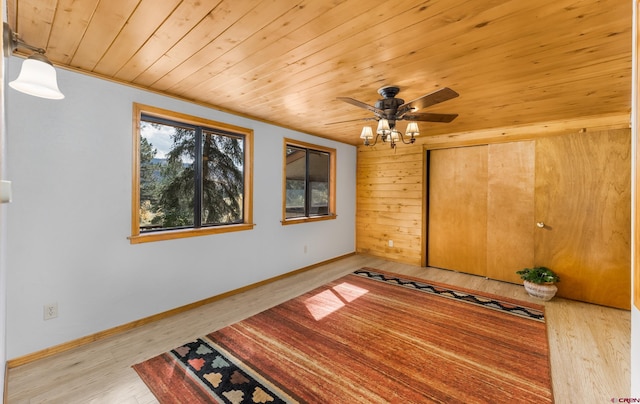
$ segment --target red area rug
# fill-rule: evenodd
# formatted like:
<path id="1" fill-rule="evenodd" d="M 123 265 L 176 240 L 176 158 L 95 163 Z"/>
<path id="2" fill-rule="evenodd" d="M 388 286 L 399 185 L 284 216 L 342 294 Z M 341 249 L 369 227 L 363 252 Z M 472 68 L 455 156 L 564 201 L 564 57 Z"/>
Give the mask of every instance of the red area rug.
<path id="1" fill-rule="evenodd" d="M 237 323 L 134 366 L 137 372 L 161 403 L 303 403 L 428 403 L 489 403 L 508 402 L 553 403 L 547 338 L 543 306 L 536 305 L 367 268 L 363 268 L 326 285 Z"/>

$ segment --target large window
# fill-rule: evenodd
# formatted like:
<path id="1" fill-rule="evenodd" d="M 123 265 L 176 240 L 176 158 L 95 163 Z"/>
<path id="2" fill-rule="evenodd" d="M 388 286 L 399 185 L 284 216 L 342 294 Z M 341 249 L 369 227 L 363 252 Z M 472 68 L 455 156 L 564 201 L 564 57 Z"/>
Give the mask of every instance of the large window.
<path id="1" fill-rule="evenodd" d="M 132 243 L 161 240 L 248 229 L 252 228 L 251 198 L 252 186 L 251 162 L 252 134 L 251 130 L 146 106 L 135 104 L 133 199 L 132 208 Z"/>
<path id="2" fill-rule="evenodd" d="M 283 224 L 287 224 L 335 218 L 335 149 L 326 148 L 289 139 L 285 139 L 284 166 L 285 164 L 283 207 Z"/>

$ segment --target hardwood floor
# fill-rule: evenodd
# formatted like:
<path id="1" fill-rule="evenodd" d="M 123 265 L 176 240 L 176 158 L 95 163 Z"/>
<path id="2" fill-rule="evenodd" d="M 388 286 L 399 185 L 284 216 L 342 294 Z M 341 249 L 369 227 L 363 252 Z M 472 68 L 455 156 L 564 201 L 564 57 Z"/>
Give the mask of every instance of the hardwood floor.
<path id="1" fill-rule="evenodd" d="M 444 270 L 406 265 L 362 255 L 355 255 L 314 269 L 210 304 L 179 315 L 152 323 L 107 339 L 9 370 L 8 377 L 8 403 L 94 403 L 149 404 L 158 402 L 132 369 L 132 365 L 273 306 L 361 267 L 366 266 L 423 278 L 528 301 L 541 302 L 527 296 L 522 286 Z M 556 403 L 605 403 L 614 398 L 630 397 L 630 312 L 562 299 L 555 298 L 545 304 L 546 308 L 554 394 Z"/>

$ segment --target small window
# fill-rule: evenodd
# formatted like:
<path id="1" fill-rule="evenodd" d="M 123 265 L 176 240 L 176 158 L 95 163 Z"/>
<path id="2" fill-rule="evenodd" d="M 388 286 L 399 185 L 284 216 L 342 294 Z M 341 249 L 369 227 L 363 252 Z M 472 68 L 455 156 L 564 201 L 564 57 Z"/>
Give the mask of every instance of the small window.
<path id="1" fill-rule="evenodd" d="M 252 130 L 246 129 L 150 107 L 135 104 L 133 199 L 132 206 L 132 243 L 162 240 L 233 231 L 252 229 L 252 175 L 251 166 Z"/>
<path id="2" fill-rule="evenodd" d="M 335 168 L 336 150 L 297 141 L 285 138 L 284 164 L 285 168 L 283 204 L 283 224 L 287 224 L 330 219 L 335 219 Z"/>

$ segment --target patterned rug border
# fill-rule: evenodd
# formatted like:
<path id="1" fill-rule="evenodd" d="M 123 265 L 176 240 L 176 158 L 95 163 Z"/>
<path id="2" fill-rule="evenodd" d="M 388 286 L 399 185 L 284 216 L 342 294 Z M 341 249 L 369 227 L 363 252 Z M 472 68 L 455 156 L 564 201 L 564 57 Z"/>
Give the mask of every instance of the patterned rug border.
<path id="1" fill-rule="evenodd" d="M 216 402 L 233 404 L 242 403 L 298 403 L 300 399 L 294 393 L 248 363 L 238 357 L 223 344 L 210 338 L 213 333 L 196 339 L 141 363 L 132 366 L 159 401 L 163 402 L 163 390 L 152 389 L 143 369 L 144 364 L 156 358 L 168 355 L 168 359 L 182 370 L 192 384 L 199 386 L 199 390 L 207 395 Z M 465 303 L 545 324 L 544 306 L 478 291 L 367 267 L 363 267 L 344 276 L 356 276 L 378 282 Z"/>
<path id="2" fill-rule="evenodd" d="M 536 304 L 498 296 L 493 294 L 453 286 L 446 284 L 398 274 L 368 267 L 364 267 L 353 272 L 353 274 L 373 280 L 443 297 L 496 310 L 521 317 L 528 318 L 536 321 L 545 322 L 545 317 L 544 306 Z"/>
<path id="3" fill-rule="evenodd" d="M 176 363 L 180 364 L 181 368 L 193 376 L 193 380 L 197 382 L 215 398 L 221 402 L 234 402 L 238 395 L 247 394 L 247 397 L 252 397 L 255 402 L 268 402 L 274 404 L 298 403 L 299 402 L 282 388 L 257 371 L 207 336 L 203 336 L 194 341 L 188 343 L 169 351 Z M 222 387 L 229 387 L 222 383 L 225 378 L 242 378 L 242 383 L 235 384 L 243 388 L 227 391 Z M 207 371 L 200 367 L 205 356 L 216 356 L 211 363 L 217 366 L 217 372 Z M 191 353 L 195 353 L 199 355 L 194 363 Z"/>

